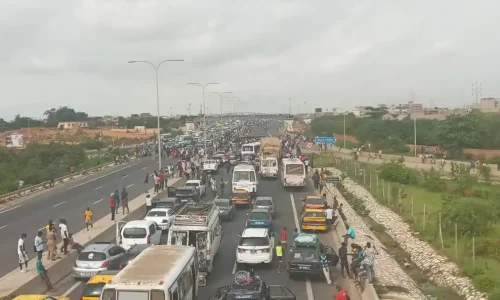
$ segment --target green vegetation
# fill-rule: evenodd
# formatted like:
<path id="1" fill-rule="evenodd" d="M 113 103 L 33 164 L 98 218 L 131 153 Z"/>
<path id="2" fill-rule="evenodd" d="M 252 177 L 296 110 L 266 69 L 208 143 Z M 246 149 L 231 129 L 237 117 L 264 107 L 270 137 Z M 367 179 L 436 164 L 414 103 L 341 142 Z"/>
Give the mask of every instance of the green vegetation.
<path id="1" fill-rule="evenodd" d="M 427 172 L 410 169 L 398 162 L 389 162 L 378 166 L 322 155 L 314 159 L 317 167 L 334 166 L 371 192 L 379 202 L 385 205 L 400 215 L 410 225 L 420 238 L 428 242 L 455 262 L 460 267 L 463 276 L 471 277 L 478 289 L 490 294 L 490 299 L 500 296 L 500 222 L 500 186 L 479 182 L 470 175 L 471 168 L 456 164 L 452 167 L 451 179 L 443 179 L 438 171 L 432 170 Z M 479 170 L 481 178 L 487 179 L 487 172 Z M 356 204 L 358 210 L 362 209 L 361 204 Z"/>
<path id="2" fill-rule="evenodd" d="M 24 181 L 24 188 L 33 185 L 69 174 L 69 170 L 70 166 L 75 166 L 75 172 L 90 168 L 95 167 L 100 163 L 101 165 L 111 161 L 116 157 L 116 150 L 99 157 L 87 158 L 83 146 L 70 146 L 53 143 L 48 145 L 29 144 L 25 149 L 19 150 L 12 150 L 5 148 L 0 148 L 0 194 L 12 192 L 18 189 L 20 179 Z"/>
<path id="3" fill-rule="evenodd" d="M 464 148 L 491 149 L 500 149 L 500 133 L 497 129 L 500 125 L 500 119 L 494 114 L 486 114 L 477 111 L 464 115 L 451 115 L 443 121 L 422 119 L 416 120 L 417 136 L 417 145 L 438 146 L 442 149 L 447 151 L 449 157 L 460 157 Z M 372 108 L 373 113 L 364 118 L 356 118 L 353 114 L 346 115 L 346 126 L 345 131 L 347 135 L 353 135 L 363 144 L 371 141 L 371 149 L 375 151 L 381 149 L 388 154 L 409 152 L 408 144 L 414 144 L 414 121 L 408 118 L 401 120 L 383 120 L 382 116 L 387 114 L 387 109 L 383 106 Z M 339 134 L 344 132 L 344 115 L 326 116 L 314 119 L 311 123 L 309 134 L 315 136 L 331 136 L 335 133 Z"/>

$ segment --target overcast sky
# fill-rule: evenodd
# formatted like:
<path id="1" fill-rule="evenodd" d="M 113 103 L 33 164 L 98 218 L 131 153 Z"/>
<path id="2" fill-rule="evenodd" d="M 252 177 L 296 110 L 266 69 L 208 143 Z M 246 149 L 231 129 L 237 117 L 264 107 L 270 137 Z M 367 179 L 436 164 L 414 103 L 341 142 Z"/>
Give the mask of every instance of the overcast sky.
<path id="1" fill-rule="evenodd" d="M 412 98 L 428 106 L 461 106 L 472 102 L 471 85 L 477 78 L 482 84 L 482 96 L 500 96 L 500 34 L 499 1 L 489 0 L 470 1 L 460 0 L 423 1 L 387 0 L 328 1 L 320 0 L 283 1 L 231 0 L 166 1 L 154 0 L 1 0 L 0 5 L 0 117 L 11 119 L 17 114 L 41 118 L 44 110 L 54 107 L 67 106 L 96 115 L 125 115 L 142 112 L 156 113 L 155 73 L 152 67 L 145 64 L 127 64 L 128 60 L 149 60 L 156 63 L 166 59 L 184 59 L 185 62 L 165 63 L 159 71 L 161 115 L 185 113 L 190 102 L 192 113 L 199 112 L 202 101 L 201 87 L 187 86 L 187 82 L 220 82 L 219 86 L 206 87 L 208 113 L 218 113 L 220 109 L 219 95 L 209 93 L 231 91 L 242 100 L 241 111 L 270 112 L 283 112 L 291 97 L 292 112 L 312 111 L 315 107 L 352 109 L 356 105 L 396 104 L 405 103 Z M 226 101 L 224 111 L 230 110 Z"/>

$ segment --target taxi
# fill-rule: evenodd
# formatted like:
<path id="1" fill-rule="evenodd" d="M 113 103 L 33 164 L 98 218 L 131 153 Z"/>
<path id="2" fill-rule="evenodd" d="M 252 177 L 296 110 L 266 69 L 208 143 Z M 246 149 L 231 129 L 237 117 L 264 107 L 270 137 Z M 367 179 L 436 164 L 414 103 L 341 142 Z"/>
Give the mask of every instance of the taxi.
<path id="1" fill-rule="evenodd" d="M 327 203 L 319 196 L 307 196 L 303 200 L 302 199 L 303 203 L 302 211 L 305 211 L 307 209 L 321 209 L 325 210 L 327 205 Z"/>
<path id="2" fill-rule="evenodd" d="M 326 215 L 324 209 L 307 209 L 302 213 L 301 220 L 301 229 L 305 231 L 309 230 L 316 231 L 326 231 L 328 228 L 326 220 Z"/>
<path id="3" fill-rule="evenodd" d="M 119 271 L 101 271 L 92 277 L 87 283 L 82 293 L 81 300 L 99 300 L 103 289 L 105 285 L 109 283 Z"/>
<path id="4" fill-rule="evenodd" d="M 21 295 L 17 296 L 11 300 L 72 300 L 68 297 L 60 296 L 53 296 L 37 294 L 28 294 L 24 295 Z"/>
<path id="5" fill-rule="evenodd" d="M 251 202 L 251 195 L 245 190 L 241 189 L 237 189 L 233 191 L 231 196 L 231 200 L 234 205 L 243 205 L 250 206 Z"/>

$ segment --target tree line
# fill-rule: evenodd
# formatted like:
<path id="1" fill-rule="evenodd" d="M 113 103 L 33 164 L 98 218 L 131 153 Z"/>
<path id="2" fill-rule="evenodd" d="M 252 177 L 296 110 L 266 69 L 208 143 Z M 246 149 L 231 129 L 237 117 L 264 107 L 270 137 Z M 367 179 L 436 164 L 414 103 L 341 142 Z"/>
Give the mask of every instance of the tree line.
<path id="1" fill-rule="evenodd" d="M 345 115 L 345 129 L 346 135 L 354 135 L 360 143 L 371 142 L 371 148 L 375 150 L 382 149 L 386 153 L 401 153 L 410 151 L 406 144 L 414 144 L 416 126 L 417 145 L 438 146 L 451 156 L 456 157 L 460 156 L 464 148 L 489 149 L 500 149 L 500 133 L 498 129 L 500 125 L 500 118 L 495 114 L 487 114 L 476 111 L 467 114 L 459 114 L 451 115 L 443 120 L 418 119 L 416 122 L 408 117 L 402 120 L 384 120 L 381 113 L 369 115 L 361 119 L 351 114 Z M 324 116 L 312 120 L 309 134 L 313 136 L 330 136 L 344 133 L 344 115 Z"/>

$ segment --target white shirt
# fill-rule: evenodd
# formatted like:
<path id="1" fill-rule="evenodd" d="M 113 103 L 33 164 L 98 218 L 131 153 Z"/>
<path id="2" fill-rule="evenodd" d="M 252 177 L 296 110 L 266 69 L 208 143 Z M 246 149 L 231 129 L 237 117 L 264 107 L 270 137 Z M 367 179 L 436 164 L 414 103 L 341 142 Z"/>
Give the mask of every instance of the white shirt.
<path id="1" fill-rule="evenodd" d="M 325 210 L 326 216 L 327 219 L 332 219 L 333 217 L 333 209 L 329 208 L 328 208 Z"/>
<path id="2" fill-rule="evenodd" d="M 62 239 L 69 237 L 68 229 L 67 225 L 60 223 L 62 224 L 59 224 L 61 238 L 64 238 Z"/>
<path id="3" fill-rule="evenodd" d="M 25 243 L 24 239 L 20 238 L 18 241 L 17 250 L 18 254 L 23 254 L 25 251 Z M 20 250 L 22 249 L 23 251 Z"/>
<path id="4" fill-rule="evenodd" d="M 146 197 L 146 205 L 148 206 L 152 206 L 152 201 L 151 197 Z"/>

